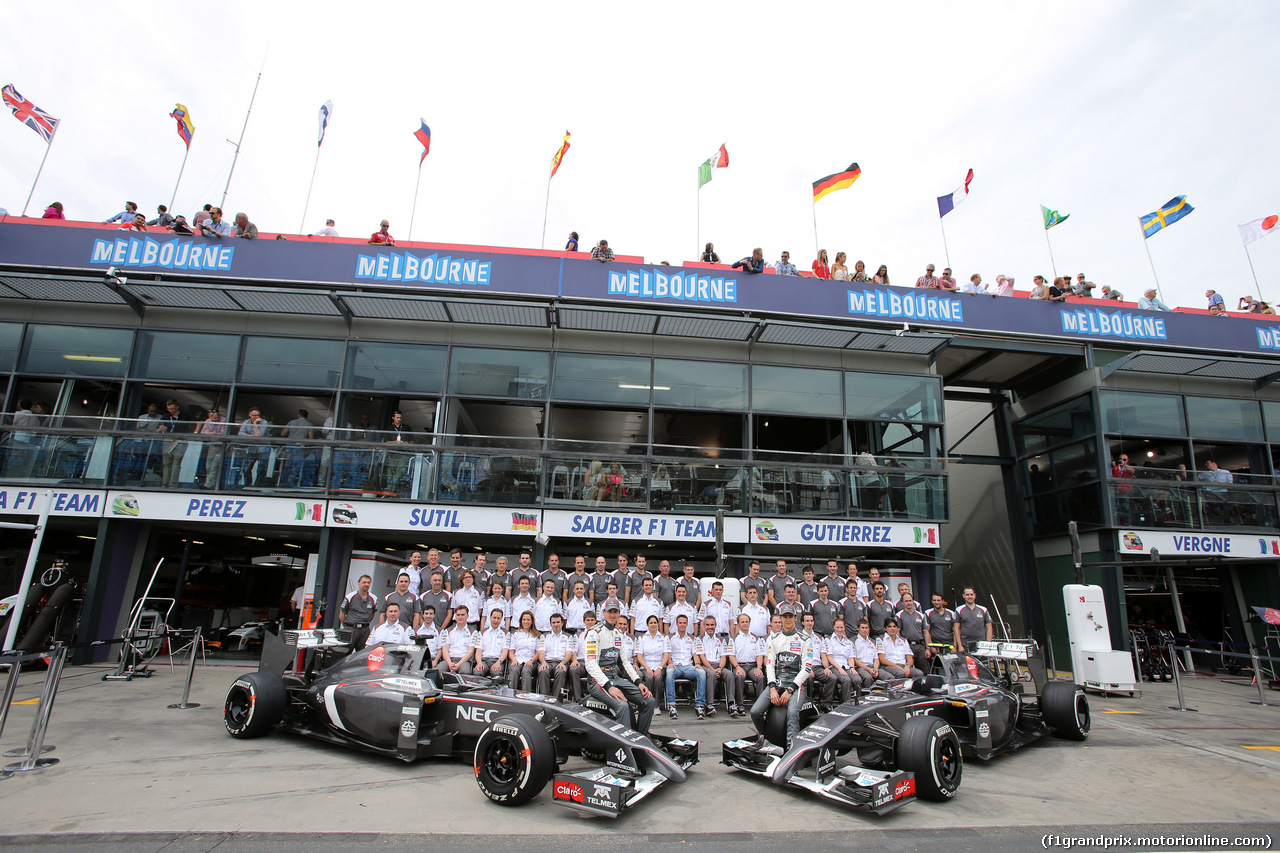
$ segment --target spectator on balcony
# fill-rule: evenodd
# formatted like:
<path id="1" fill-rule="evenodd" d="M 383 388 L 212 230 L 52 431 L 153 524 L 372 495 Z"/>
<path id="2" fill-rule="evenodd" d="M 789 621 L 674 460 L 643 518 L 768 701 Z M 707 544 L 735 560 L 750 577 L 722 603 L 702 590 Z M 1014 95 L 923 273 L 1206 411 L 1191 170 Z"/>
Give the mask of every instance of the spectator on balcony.
<path id="1" fill-rule="evenodd" d="M 1273 315 L 1276 313 L 1270 305 L 1264 301 L 1258 301 L 1259 310 L 1256 313 L 1267 315 Z"/>
<path id="2" fill-rule="evenodd" d="M 1110 287 L 1109 285 L 1103 285 L 1101 289 L 1101 298 L 1106 299 L 1123 300 L 1124 298 L 1123 294 L 1119 291 Z"/>
<path id="3" fill-rule="evenodd" d="M 604 263 L 614 260 L 614 253 L 609 247 L 607 240 L 601 239 L 592 251 L 591 258 Z"/>
<path id="4" fill-rule="evenodd" d="M 1065 302 L 1071 294 L 1069 279 L 1066 277 L 1056 277 L 1053 283 L 1049 288 L 1048 300 L 1055 302 Z"/>
<path id="5" fill-rule="evenodd" d="M 194 233 L 186 221 L 184 215 L 177 215 L 174 220 L 171 226 L 171 230 L 175 233 L 180 234 L 189 235 Z"/>
<path id="6" fill-rule="evenodd" d="M 1042 275 L 1036 275 L 1033 280 L 1035 285 L 1029 295 L 1029 298 L 1035 300 L 1047 300 L 1049 297 L 1049 289 L 1047 285 L 1046 280 Z"/>
<path id="7" fill-rule="evenodd" d="M 872 280 L 875 284 L 886 285 L 890 284 L 889 276 L 886 265 L 881 264 Z"/>
<path id="8" fill-rule="evenodd" d="M 1205 291 L 1205 296 L 1207 299 L 1207 306 L 1211 313 L 1220 313 L 1225 312 L 1225 302 L 1223 297 L 1212 288 Z M 1215 306 L 1217 309 L 1215 312 Z"/>
<path id="9" fill-rule="evenodd" d="M 157 217 L 145 223 L 149 226 L 157 226 L 163 228 L 171 227 L 175 220 L 173 216 L 168 213 L 167 206 L 162 204 L 157 206 Z"/>
<path id="10" fill-rule="evenodd" d="M 576 231 L 572 231 L 568 237 L 564 251 L 571 252 L 579 252 L 579 236 Z"/>
<path id="11" fill-rule="evenodd" d="M 126 226 L 131 223 L 137 211 L 137 204 L 131 201 L 125 201 L 125 209 L 105 220 L 104 223 L 108 223 L 119 222 Z"/>
<path id="12" fill-rule="evenodd" d="M 1241 296 L 1238 302 L 1237 310 L 1252 313 L 1261 313 L 1261 303 L 1250 296 Z"/>
<path id="13" fill-rule="evenodd" d="M 812 270 L 815 277 L 821 279 L 831 279 L 831 273 L 828 264 L 828 258 L 826 249 L 820 249 L 816 260 L 812 264 Z"/>
<path id="14" fill-rule="evenodd" d="M 332 219 L 326 219 L 326 223 L 324 227 L 315 232 L 314 236 L 334 237 L 338 237 L 339 235 L 335 227 L 335 221 Z"/>
<path id="15" fill-rule="evenodd" d="M 205 460 L 205 467 L 204 488 L 209 489 L 217 488 L 220 478 L 224 447 L 220 441 L 216 440 L 208 443 L 208 450 Z M 227 434 L 228 424 L 220 413 L 219 407 L 215 405 L 209 408 L 206 419 L 196 426 L 195 434 L 217 439 L 223 437 Z"/>
<path id="16" fill-rule="evenodd" d="M 788 252 L 784 250 L 781 254 L 780 260 L 774 266 L 776 273 L 780 275 L 785 275 L 794 276 L 798 274 L 798 270 L 789 260 L 790 256 Z"/>
<path id="17" fill-rule="evenodd" d="M 706 263 L 719 264 L 720 260 L 718 255 L 714 250 L 714 243 L 708 242 L 705 246 L 704 251 L 701 256 L 701 262 Z"/>
<path id="18" fill-rule="evenodd" d="M 138 419 L 136 423 L 136 429 L 140 431 L 157 432 L 161 431 L 163 418 L 159 413 L 159 406 L 155 403 L 149 403 L 145 411 Z"/>
<path id="19" fill-rule="evenodd" d="M 383 244 L 392 246 L 396 245 L 395 240 L 389 232 L 389 222 L 385 219 L 380 222 L 380 229 L 372 234 L 367 244 Z"/>
<path id="20" fill-rule="evenodd" d="M 1210 459 L 1205 462 L 1205 470 L 1197 474 L 1197 481 L 1228 485 L 1233 484 L 1234 480 L 1233 474 L 1228 470 L 1219 467 L 1215 460 Z M 1220 486 L 1208 487 L 1206 491 L 1220 494 L 1225 493 L 1226 489 Z"/>
<path id="21" fill-rule="evenodd" d="M 1124 481 L 1115 486 L 1115 492 L 1120 524 L 1126 525 L 1131 523 L 1131 507 L 1133 495 L 1133 485 Z M 1122 452 L 1113 463 L 1111 473 L 1112 479 L 1127 480 L 1134 478 L 1136 471 L 1130 463 L 1130 457 Z"/>
<path id="22" fill-rule="evenodd" d="M 960 292 L 973 295 L 985 293 L 984 287 L 982 287 L 980 274 L 975 273 L 971 276 L 969 281 L 960 287 Z"/>
<path id="23" fill-rule="evenodd" d="M 145 232 L 147 229 L 145 217 L 142 213 L 134 214 L 132 220 L 123 225 L 120 230 L 139 231 Z"/>
<path id="24" fill-rule="evenodd" d="M 763 272 L 764 267 L 763 252 L 762 248 L 756 247 L 750 257 L 745 257 L 736 262 L 731 266 L 735 269 L 742 269 L 744 272 L 752 274 L 759 274 Z"/>
<path id="25" fill-rule="evenodd" d="M 1080 297 L 1092 298 L 1092 292 L 1095 285 L 1091 282 L 1087 281 L 1084 273 L 1079 273 L 1074 284 L 1071 287 L 1073 294 Z"/>
<path id="26" fill-rule="evenodd" d="M 850 275 L 846 262 L 847 257 L 845 252 L 842 251 L 837 253 L 834 263 L 831 266 L 831 272 L 830 279 L 837 281 L 849 281 Z"/>
<path id="27" fill-rule="evenodd" d="M 234 236 L 235 231 L 232 225 L 224 220 L 221 208 L 213 207 L 210 212 L 211 218 L 200 225 L 200 233 L 206 237 L 220 238 Z"/>
<path id="28" fill-rule="evenodd" d="M 939 277 L 939 289 L 951 290 L 953 291 L 957 290 L 957 286 L 956 281 L 952 274 L 951 268 L 944 268 L 942 276 Z"/>
<path id="29" fill-rule="evenodd" d="M 258 235 L 258 228 L 254 223 L 250 222 L 246 214 L 242 212 L 238 212 L 235 217 L 235 236 L 239 238 L 248 239 L 257 239 Z"/>
<path id="30" fill-rule="evenodd" d="M 939 279 L 934 275 L 935 269 L 934 264 L 928 264 L 924 275 L 918 278 L 915 287 L 919 288 L 934 289 L 940 289 L 940 284 Z"/>
<path id="31" fill-rule="evenodd" d="M 55 201 L 46 209 L 42 217 L 45 219 L 55 219 L 62 220 L 66 218 L 64 214 L 62 202 Z"/>
<path id="32" fill-rule="evenodd" d="M 859 260 L 855 262 L 855 267 L 854 272 L 850 280 L 854 282 L 865 283 L 871 280 L 865 270 L 865 265 L 863 261 Z"/>
<path id="33" fill-rule="evenodd" d="M 243 484 L 247 486 L 257 486 L 264 476 L 270 450 L 265 447 L 242 447 L 240 467 Z M 238 435 L 247 438 L 260 438 L 268 435 L 269 423 L 261 417 L 260 408 L 254 407 L 248 411 L 248 416 L 240 425 Z"/>
<path id="34" fill-rule="evenodd" d="M 186 442 L 171 438 L 165 442 L 162 457 L 162 488 L 178 487 L 182 460 L 185 454 Z M 166 414 L 160 417 L 162 422 L 158 431 L 173 435 L 179 432 L 184 419 L 177 401 L 170 399 L 165 402 Z"/>
<path id="35" fill-rule="evenodd" d="M 212 218 L 211 212 L 213 207 L 212 204 L 205 204 L 202 209 L 195 214 L 192 220 L 192 226 L 195 231 L 199 232 L 203 224 Z"/>
<path id="36" fill-rule="evenodd" d="M 1157 295 L 1156 287 L 1152 287 L 1145 290 L 1143 296 L 1138 301 L 1138 307 L 1145 310 L 1164 311 L 1166 312 L 1171 310 L 1169 306 L 1162 301 Z"/>

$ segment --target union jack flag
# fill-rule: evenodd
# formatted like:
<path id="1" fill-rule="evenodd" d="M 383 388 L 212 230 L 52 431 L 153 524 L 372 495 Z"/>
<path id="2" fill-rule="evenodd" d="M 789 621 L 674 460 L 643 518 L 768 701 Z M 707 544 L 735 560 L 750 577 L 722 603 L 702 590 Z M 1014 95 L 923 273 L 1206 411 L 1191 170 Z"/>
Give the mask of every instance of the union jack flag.
<path id="1" fill-rule="evenodd" d="M 2 92 L 4 104 L 12 110 L 15 117 L 40 135 L 47 143 L 51 142 L 59 121 L 37 107 L 30 101 L 23 98 L 11 84 L 3 87 Z"/>

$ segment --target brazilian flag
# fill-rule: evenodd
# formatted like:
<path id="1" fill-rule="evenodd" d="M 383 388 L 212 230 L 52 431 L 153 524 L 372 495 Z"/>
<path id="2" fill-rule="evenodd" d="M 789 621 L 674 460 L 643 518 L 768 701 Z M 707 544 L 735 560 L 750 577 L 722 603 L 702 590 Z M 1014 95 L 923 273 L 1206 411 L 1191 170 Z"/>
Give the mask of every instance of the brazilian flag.
<path id="1" fill-rule="evenodd" d="M 1051 210 L 1042 205 L 1041 208 L 1043 219 L 1044 229 L 1047 230 L 1063 222 L 1069 218 L 1069 214 L 1063 215 L 1055 210 Z"/>

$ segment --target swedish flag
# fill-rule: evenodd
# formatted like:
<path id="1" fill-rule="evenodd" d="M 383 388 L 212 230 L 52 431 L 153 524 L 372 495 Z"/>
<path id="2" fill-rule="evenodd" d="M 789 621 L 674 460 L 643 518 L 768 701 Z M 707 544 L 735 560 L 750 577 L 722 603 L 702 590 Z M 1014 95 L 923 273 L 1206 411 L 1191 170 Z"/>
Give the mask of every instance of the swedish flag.
<path id="1" fill-rule="evenodd" d="M 1185 196 L 1179 196 L 1172 199 L 1155 212 L 1141 216 L 1140 220 L 1144 233 L 1144 237 L 1149 238 L 1157 232 L 1179 220 L 1194 210 L 1193 206 L 1187 203 Z"/>

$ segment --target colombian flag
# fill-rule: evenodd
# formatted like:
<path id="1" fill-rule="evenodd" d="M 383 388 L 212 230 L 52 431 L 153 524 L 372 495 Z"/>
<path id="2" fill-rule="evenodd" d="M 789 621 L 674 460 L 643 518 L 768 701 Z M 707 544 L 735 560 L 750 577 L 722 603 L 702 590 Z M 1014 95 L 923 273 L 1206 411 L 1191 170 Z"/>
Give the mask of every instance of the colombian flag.
<path id="1" fill-rule="evenodd" d="M 566 130 L 562 146 L 557 151 L 553 158 L 551 176 L 553 178 L 561 163 L 564 156 L 570 148 L 570 132 Z"/>
<path id="2" fill-rule="evenodd" d="M 827 176 L 813 183 L 813 198 L 814 202 L 835 191 L 850 187 L 860 176 L 860 169 L 857 163 L 852 163 L 845 171 Z"/>
<path id="3" fill-rule="evenodd" d="M 424 150 L 420 158 L 420 166 L 428 154 L 431 141 L 431 132 L 429 126 L 426 124 L 425 119 L 420 119 L 421 128 L 413 134 L 420 141 L 424 148 Z"/>
<path id="4" fill-rule="evenodd" d="M 195 128 L 189 116 L 189 112 L 185 106 L 179 103 L 169 115 L 177 121 L 177 133 L 182 138 L 188 149 L 191 143 Z"/>

